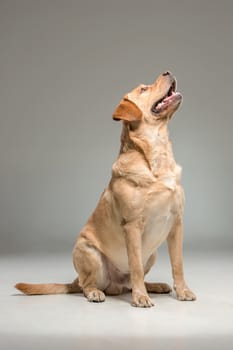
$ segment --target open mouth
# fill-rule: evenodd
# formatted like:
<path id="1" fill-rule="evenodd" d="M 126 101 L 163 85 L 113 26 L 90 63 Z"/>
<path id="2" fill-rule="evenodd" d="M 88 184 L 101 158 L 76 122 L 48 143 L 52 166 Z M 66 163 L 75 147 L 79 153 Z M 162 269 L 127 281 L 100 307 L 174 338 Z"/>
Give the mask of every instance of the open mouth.
<path id="1" fill-rule="evenodd" d="M 168 107 L 176 98 L 176 96 L 181 95 L 178 93 L 176 93 L 176 82 L 174 79 L 169 89 L 165 95 L 158 101 L 155 102 L 152 106 L 151 111 L 156 114 L 160 113 L 160 112 Z"/>

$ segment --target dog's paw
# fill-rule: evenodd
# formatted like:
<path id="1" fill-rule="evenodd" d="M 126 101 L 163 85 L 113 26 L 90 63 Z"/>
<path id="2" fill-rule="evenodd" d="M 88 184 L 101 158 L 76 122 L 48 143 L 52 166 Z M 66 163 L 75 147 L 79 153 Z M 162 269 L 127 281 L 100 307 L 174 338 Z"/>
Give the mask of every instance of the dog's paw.
<path id="1" fill-rule="evenodd" d="M 151 293 L 164 294 L 170 293 L 172 290 L 172 289 L 168 284 L 164 283 L 151 283 L 145 282 L 145 287 L 146 285 L 147 292 Z"/>
<path id="2" fill-rule="evenodd" d="M 105 301 L 105 295 L 102 291 L 97 289 L 93 289 L 93 290 L 88 292 L 87 294 L 86 292 L 86 296 L 88 300 L 88 301 L 93 302 L 101 302 Z"/>
<path id="3" fill-rule="evenodd" d="M 192 301 L 196 300 L 196 296 L 195 295 L 188 287 L 182 288 L 177 288 L 176 286 L 175 290 L 176 290 L 177 299 L 181 301 Z"/>
<path id="4" fill-rule="evenodd" d="M 137 293 L 133 295 L 133 297 L 132 306 L 146 308 L 154 306 L 154 304 L 151 299 L 150 299 L 148 295 L 146 295 Z"/>

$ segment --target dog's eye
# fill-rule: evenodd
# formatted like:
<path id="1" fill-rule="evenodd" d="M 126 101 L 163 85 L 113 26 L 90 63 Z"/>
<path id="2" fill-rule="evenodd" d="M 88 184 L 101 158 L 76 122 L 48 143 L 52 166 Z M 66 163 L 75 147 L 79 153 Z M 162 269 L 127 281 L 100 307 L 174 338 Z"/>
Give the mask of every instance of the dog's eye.
<path id="1" fill-rule="evenodd" d="M 141 86 L 140 93 L 142 93 L 148 90 L 148 87 L 147 86 L 143 86 L 142 88 Z"/>

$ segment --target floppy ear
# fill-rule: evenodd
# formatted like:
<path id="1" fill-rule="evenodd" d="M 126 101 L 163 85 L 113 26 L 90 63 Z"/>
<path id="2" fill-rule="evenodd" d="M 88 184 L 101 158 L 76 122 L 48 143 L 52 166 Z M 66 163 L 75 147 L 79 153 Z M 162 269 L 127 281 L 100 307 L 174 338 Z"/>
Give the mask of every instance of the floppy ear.
<path id="1" fill-rule="evenodd" d="M 124 120 L 129 122 L 134 121 L 140 121 L 142 118 L 142 111 L 137 107 L 135 103 L 125 98 L 120 102 L 120 103 L 116 109 L 113 114 L 113 119 L 116 120 Z"/>

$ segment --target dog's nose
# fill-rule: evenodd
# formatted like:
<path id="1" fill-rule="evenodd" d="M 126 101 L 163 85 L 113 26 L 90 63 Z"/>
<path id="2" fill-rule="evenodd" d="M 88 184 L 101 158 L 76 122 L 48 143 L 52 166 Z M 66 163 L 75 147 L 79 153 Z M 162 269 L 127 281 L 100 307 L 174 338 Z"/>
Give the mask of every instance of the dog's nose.
<path id="1" fill-rule="evenodd" d="M 165 72 L 161 75 L 165 76 L 170 75 L 172 74 L 168 71 Z"/>

